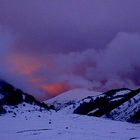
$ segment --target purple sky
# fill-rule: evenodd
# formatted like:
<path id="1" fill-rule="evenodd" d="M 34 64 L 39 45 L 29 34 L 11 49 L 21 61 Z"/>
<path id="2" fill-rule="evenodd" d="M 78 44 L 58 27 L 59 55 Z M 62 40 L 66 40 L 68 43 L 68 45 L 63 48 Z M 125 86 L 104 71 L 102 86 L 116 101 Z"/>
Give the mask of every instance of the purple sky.
<path id="1" fill-rule="evenodd" d="M 139 86 L 140 80 L 138 79 L 140 66 L 139 62 L 140 46 L 140 7 L 139 9 L 140 1 L 138 0 L 115 0 L 117 1 L 109 0 L 73 0 L 69 1 L 63 0 L 58 1 L 40 0 L 32 0 L 28 1 L 16 0 L 11 1 L 5 0 L 0 0 L 0 53 L 1 77 L 24 89 L 28 92 L 33 93 L 40 98 L 57 95 L 63 91 L 73 88 L 82 87 L 103 91 L 111 88 L 126 87 L 133 88 Z M 43 92 L 47 92 L 44 95 Z"/>

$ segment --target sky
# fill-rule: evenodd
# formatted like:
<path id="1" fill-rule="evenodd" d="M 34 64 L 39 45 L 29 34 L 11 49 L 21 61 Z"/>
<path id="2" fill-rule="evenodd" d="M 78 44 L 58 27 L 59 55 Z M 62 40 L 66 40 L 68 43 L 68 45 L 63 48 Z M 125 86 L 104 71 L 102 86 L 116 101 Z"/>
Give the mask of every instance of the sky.
<path id="1" fill-rule="evenodd" d="M 17 87 L 22 89 L 27 92 L 32 94 L 40 100 L 49 98 L 60 94 L 65 91 L 76 88 L 85 88 L 100 91 L 105 91 L 114 88 L 120 88 L 125 87 L 133 89 L 139 87 L 140 82 L 139 75 L 140 65 L 139 61 L 140 47 L 140 7 L 139 9 L 140 1 L 138 0 L 115 0 L 117 1 L 109 0 L 73 0 L 69 1 L 63 0 L 58 1 L 56 0 L 52 1 L 48 0 L 32 0 L 28 1 L 16 0 L 11 1 L 7 0 L 0 0 L 0 78 L 10 82 Z"/>

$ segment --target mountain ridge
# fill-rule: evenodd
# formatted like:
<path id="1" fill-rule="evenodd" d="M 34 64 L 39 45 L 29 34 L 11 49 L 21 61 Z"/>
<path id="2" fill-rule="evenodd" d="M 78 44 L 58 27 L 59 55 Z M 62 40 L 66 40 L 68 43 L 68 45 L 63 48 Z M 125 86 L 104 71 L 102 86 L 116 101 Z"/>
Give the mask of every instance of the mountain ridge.
<path id="1" fill-rule="evenodd" d="M 140 98 L 136 98 L 137 96 L 139 97 L 140 93 L 140 89 L 133 90 L 126 88 L 122 88 L 120 89 L 116 89 L 110 90 L 106 92 L 99 95 L 93 96 L 89 96 L 79 101 L 72 104 L 61 110 L 60 111 L 64 112 L 77 114 L 84 115 L 99 117 L 103 117 L 115 120 L 126 121 L 131 122 L 135 122 L 135 123 L 139 122 L 140 118 L 140 105 L 139 107 Z M 132 106 L 131 102 L 132 104 L 133 103 L 134 108 L 132 112 L 127 114 L 129 114 L 129 119 L 126 119 L 126 115 L 125 115 L 127 112 L 126 111 L 130 109 Z M 118 109 L 118 111 L 115 111 L 115 113 L 117 117 L 113 117 L 111 113 L 111 112 L 116 109 Z M 125 112 L 120 110 L 123 110 L 123 104 L 127 104 Z M 121 112 L 125 114 L 122 116 L 121 115 L 121 113 L 119 114 L 119 112 Z M 130 102 L 130 103 L 128 105 L 128 102 Z M 118 115 L 119 115 L 121 116 L 120 118 Z"/>
<path id="2" fill-rule="evenodd" d="M 23 91 L 14 87 L 10 84 L 2 80 L 0 80 L 0 115 L 7 113 L 12 114 L 14 118 L 18 113 L 22 114 L 24 112 L 32 112 L 36 111 L 41 112 L 45 112 L 53 109 L 57 112 L 61 112 L 66 113 L 84 115 L 98 117 L 106 118 L 119 121 L 125 121 L 129 122 L 138 123 L 140 122 L 140 88 L 135 90 L 127 89 L 129 88 L 113 89 L 103 93 L 95 92 L 90 90 L 84 89 L 76 89 L 69 91 L 66 92 L 49 100 L 44 102 L 40 102 L 36 100 L 33 96 L 23 92 Z"/>
<path id="3" fill-rule="evenodd" d="M 30 112 L 34 110 L 35 111 L 43 111 L 45 110 L 50 111 L 48 110 L 53 109 L 53 106 L 48 106 L 47 104 L 37 101 L 33 96 L 28 94 L 6 82 L 4 80 L 0 80 L 0 115 L 7 113 L 12 114 L 14 118 L 19 112 L 22 113 L 25 111 L 26 111 Z"/>

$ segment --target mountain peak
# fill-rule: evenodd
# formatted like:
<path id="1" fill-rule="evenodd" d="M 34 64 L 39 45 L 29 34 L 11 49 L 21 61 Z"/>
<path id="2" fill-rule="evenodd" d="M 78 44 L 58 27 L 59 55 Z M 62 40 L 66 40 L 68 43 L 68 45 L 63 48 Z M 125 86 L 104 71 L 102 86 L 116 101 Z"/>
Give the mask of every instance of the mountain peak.
<path id="1" fill-rule="evenodd" d="M 97 91 L 90 90 L 83 88 L 76 88 L 78 89 L 73 89 L 63 93 L 53 98 L 46 101 L 44 101 L 44 103 L 52 105 L 54 105 L 56 110 L 59 110 L 65 107 L 81 100 L 86 97 L 91 96 L 93 96 L 101 94 L 100 92 L 95 92 Z"/>

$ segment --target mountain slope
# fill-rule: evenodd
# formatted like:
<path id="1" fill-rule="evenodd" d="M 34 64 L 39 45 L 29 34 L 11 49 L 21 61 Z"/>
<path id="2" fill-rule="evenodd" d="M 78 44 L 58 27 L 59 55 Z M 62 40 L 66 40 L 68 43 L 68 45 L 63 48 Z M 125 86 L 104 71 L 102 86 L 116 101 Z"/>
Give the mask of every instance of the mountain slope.
<path id="1" fill-rule="evenodd" d="M 74 89 L 63 93 L 55 97 L 44 102 L 45 103 L 49 105 L 53 105 L 57 111 L 58 110 L 59 110 L 64 108 L 68 106 L 77 102 L 86 97 L 91 96 L 99 95 L 100 93 L 101 92 L 97 92 L 90 90 L 86 89 L 82 89 L 82 88 L 80 89 Z"/>
<path id="2" fill-rule="evenodd" d="M 134 119 L 139 118 L 139 109 L 140 89 L 134 91 L 127 89 L 123 89 L 111 90 L 105 93 L 99 95 L 93 96 L 96 92 L 79 89 L 81 90 L 73 90 L 51 100 L 63 102 L 61 101 L 65 101 L 69 102 L 70 99 L 75 102 L 57 112 L 52 110 L 48 111 L 50 108 L 46 104 L 38 102 L 35 98 L 20 90 L 15 88 L 11 85 L 3 81 L 0 84 L 0 108 L 1 112 L 0 119 L 0 139 L 5 140 L 25 140 L 46 140 L 44 139 L 54 140 L 58 139 L 65 140 L 78 140 L 76 139 L 85 140 L 91 140 L 95 139 L 100 140 L 105 140 L 109 139 L 116 140 L 125 140 L 140 139 L 140 134 L 139 132 L 140 124 L 134 124 L 123 122 L 113 121 L 108 119 L 93 117 L 97 114 L 102 117 L 106 117 L 106 112 L 110 113 L 116 110 L 118 113 L 119 118 L 123 117 L 121 112 L 127 112 L 132 115 L 129 119 Z M 67 111 L 71 111 L 72 113 L 68 115 Z M 78 115 L 78 111 L 82 114 L 83 115 Z M 109 114 L 113 116 L 115 114 Z M 76 112 L 77 114 L 72 114 Z"/>
<path id="3" fill-rule="evenodd" d="M 43 103 L 41 103 L 38 101 L 32 96 L 26 93 L 25 93 L 19 89 L 14 88 L 12 85 L 2 80 L 0 80 L 0 113 L 1 115 L 6 113 L 11 114 L 11 116 L 15 117 L 18 114 L 24 114 L 25 112 L 42 111 L 50 110 L 52 108 L 47 105 Z"/>
<path id="4" fill-rule="evenodd" d="M 139 122 L 140 120 L 140 89 L 134 90 L 124 88 L 122 89 L 117 89 L 111 90 L 99 95 L 94 96 L 90 96 L 83 99 L 61 110 L 60 111 L 60 112 L 71 113 L 83 115 L 94 116 L 99 117 L 103 117 L 110 118 L 116 120 L 134 122 Z"/>
<path id="5" fill-rule="evenodd" d="M 132 90 L 126 89 L 118 89 L 114 90 L 111 90 L 105 93 L 94 96 L 89 96 L 85 98 L 70 106 L 69 106 L 63 110 L 67 110 L 68 112 L 84 115 L 91 115 L 92 113 L 99 112 L 99 117 L 102 112 L 100 112 L 98 111 L 100 110 L 102 111 L 104 108 L 106 104 L 107 108 L 106 106 L 107 109 L 109 105 L 112 104 L 117 103 L 115 102 L 120 103 L 118 102 L 124 100 L 124 97 L 128 95 L 127 94 Z"/>
<path id="6" fill-rule="evenodd" d="M 134 96 L 134 97 L 122 104 L 118 107 L 114 109 L 109 113 L 105 115 L 105 117 L 110 118 L 116 120 L 126 121 L 135 122 L 139 122 L 140 120 L 140 115 L 138 119 L 138 112 L 140 112 L 140 89 L 137 90 L 132 92 L 138 93 Z M 136 118 L 137 115 L 137 120 Z"/>
<path id="7" fill-rule="evenodd" d="M 140 89 L 134 90 L 126 89 L 126 88 L 110 90 L 102 94 L 98 92 L 96 92 L 84 89 L 77 89 L 66 92 L 54 98 L 49 100 L 44 103 L 41 103 L 38 101 L 32 96 L 26 93 L 25 93 L 19 89 L 14 88 L 12 85 L 4 81 L 0 80 L 0 115 L 8 113 L 10 116 L 15 117 L 18 115 L 22 114 L 27 118 L 24 114 L 28 114 L 30 117 L 32 113 L 37 112 L 36 114 L 42 114 L 41 112 L 45 113 L 51 109 L 55 109 L 57 112 L 59 109 L 59 113 L 68 114 L 66 113 L 75 114 L 86 115 L 90 116 L 101 117 L 109 118 L 115 120 L 134 122 L 140 122 Z M 40 117 L 43 115 L 37 115 Z"/>

